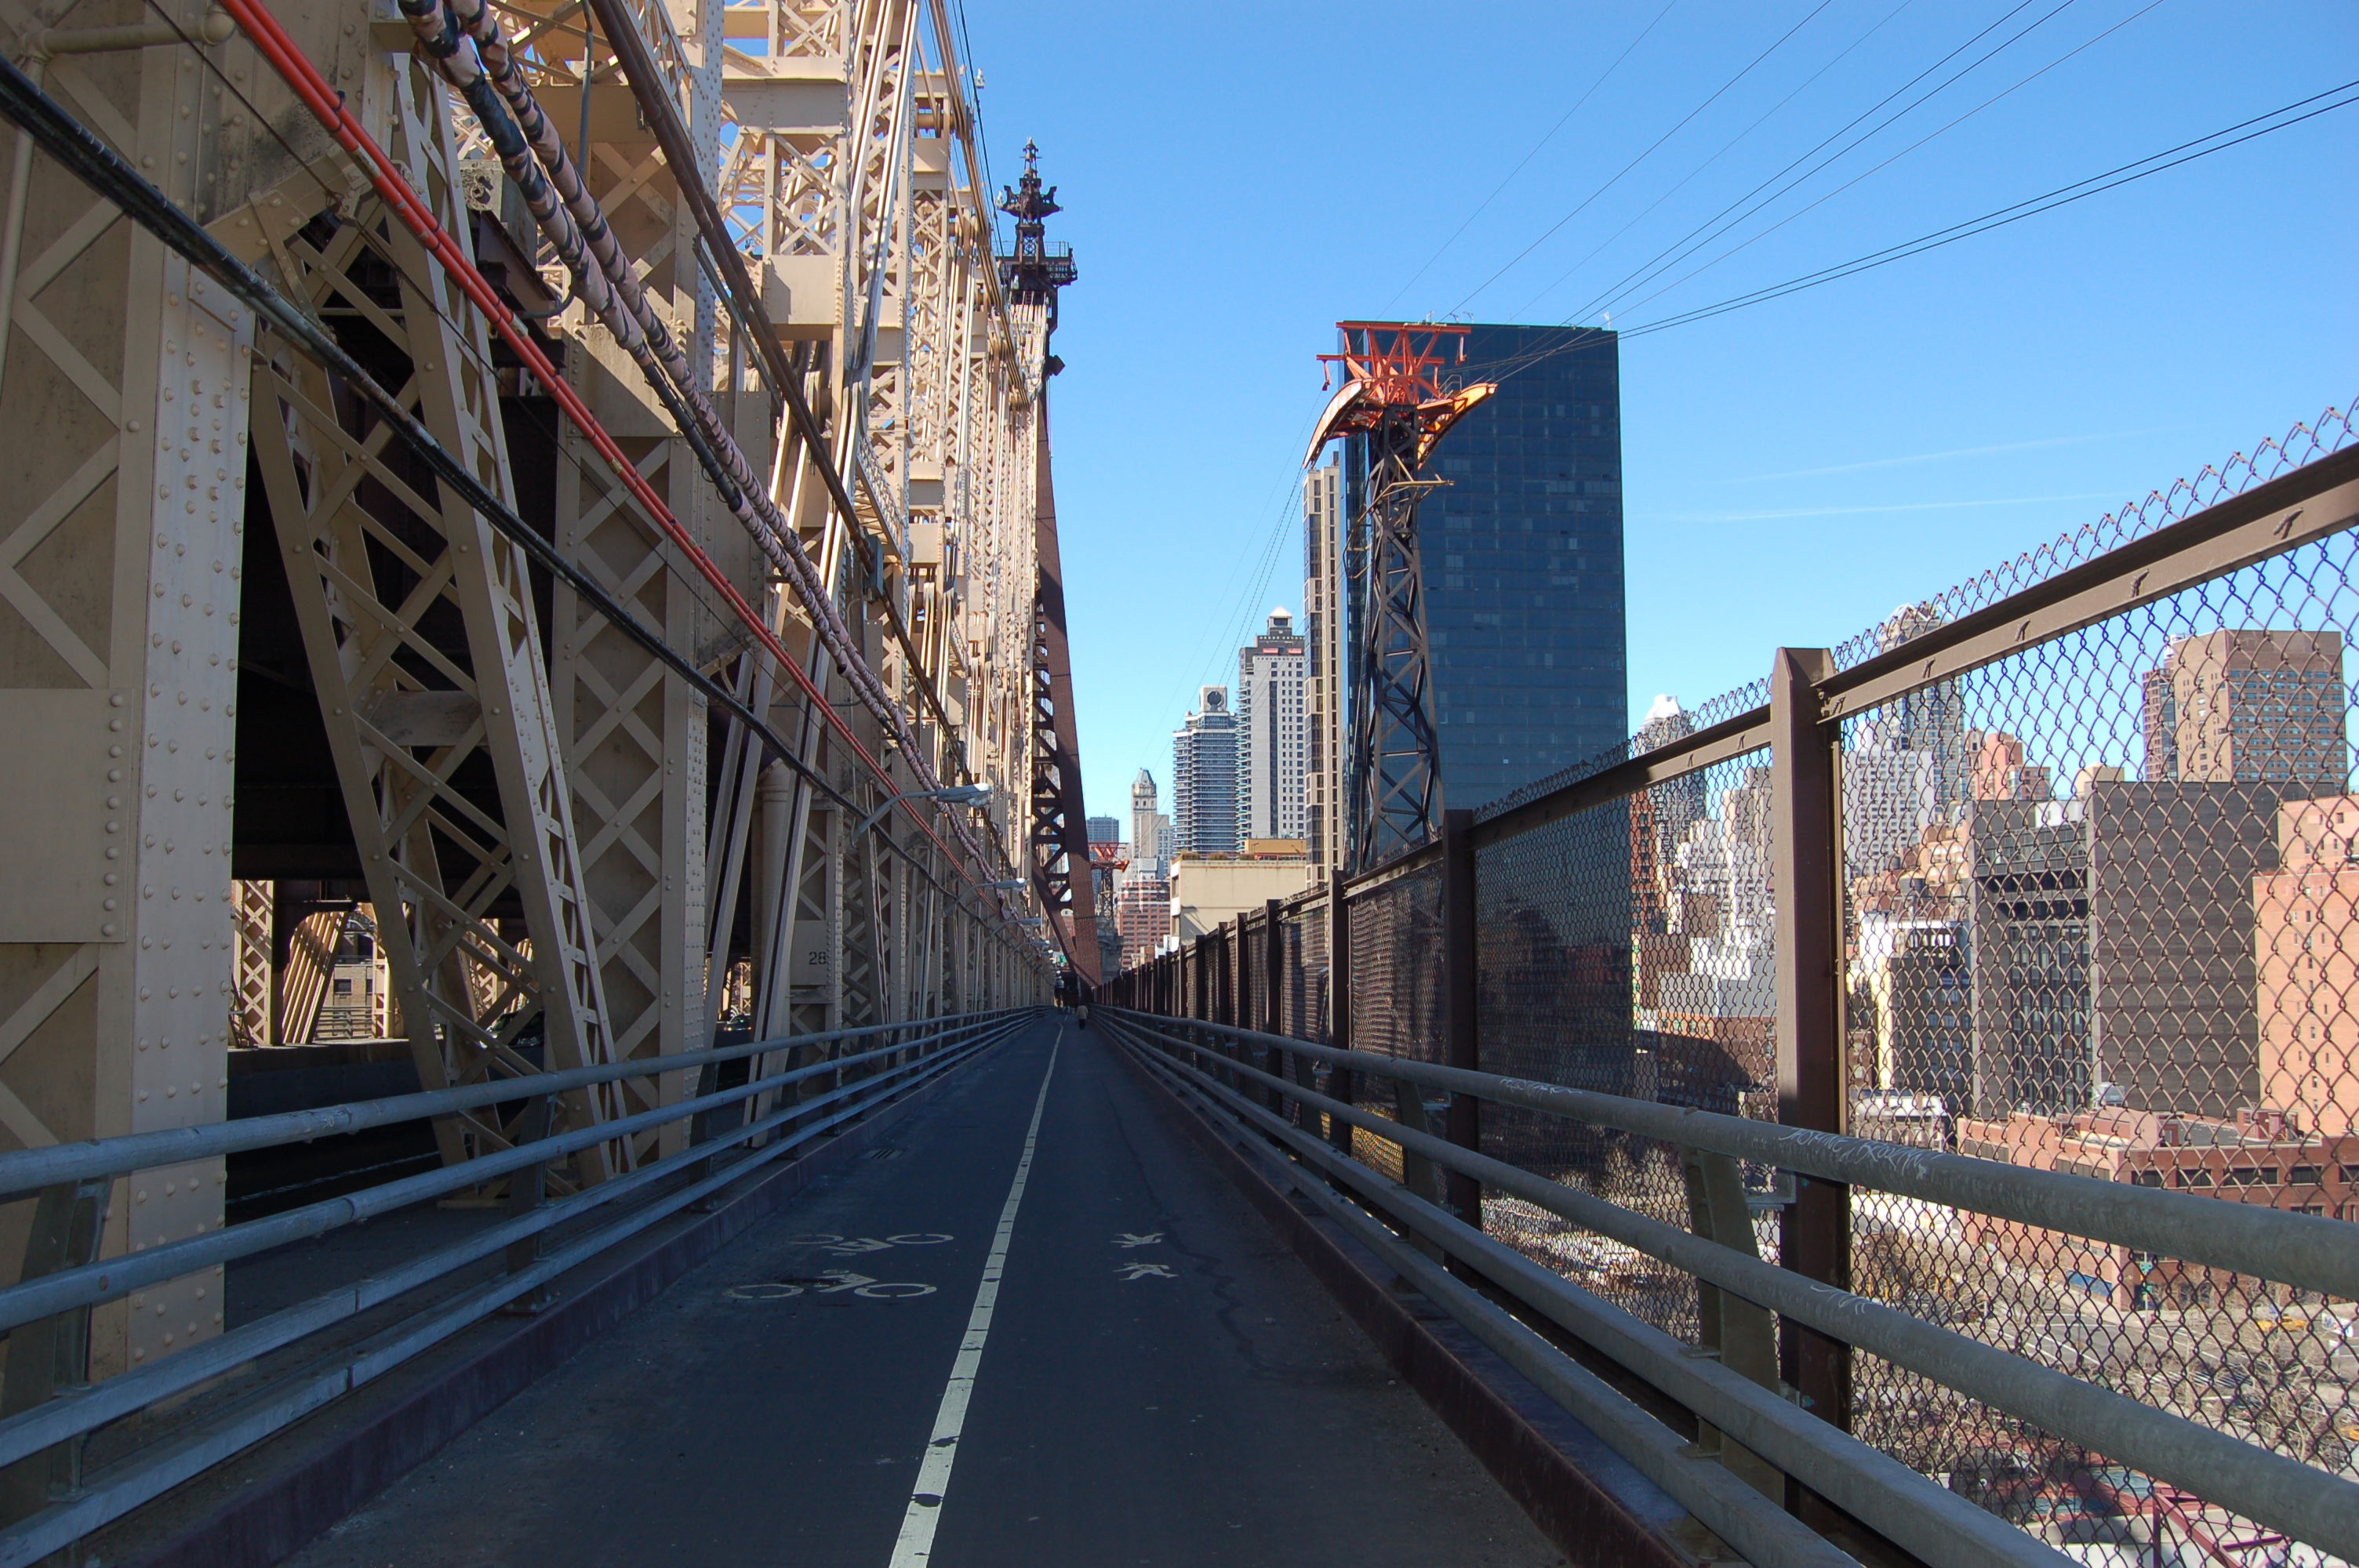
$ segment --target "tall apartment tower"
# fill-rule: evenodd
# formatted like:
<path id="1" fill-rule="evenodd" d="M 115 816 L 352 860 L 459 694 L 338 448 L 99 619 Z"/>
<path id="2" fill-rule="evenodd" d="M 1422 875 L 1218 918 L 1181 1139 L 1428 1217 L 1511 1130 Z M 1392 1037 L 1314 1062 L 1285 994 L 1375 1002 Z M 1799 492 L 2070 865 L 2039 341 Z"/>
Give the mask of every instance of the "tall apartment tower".
<path id="1" fill-rule="evenodd" d="M 1237 816 L 1237 728 L 1225 687 L 1207 686 L 1201 688 L 1199 707 L 1174 735 L 1174 851 L 1179 854 L 1232 853 L 1240 847 Z"/>
<path id="2" fill-rule="evenodd" d="M 1304 832 L 1315 879 L 1325 880 L 1340 875 L 1343 845 L 1348 841 L 1338 815 L 1343 795 L 1345 736 L 1342 677 L 1344 626 L 1340 589 L 1342 476 L 1341 458 L 1331 455 L 1326 462 L 1306 475 L 1304 489 L 1304 597 L 1303 600 L 1305 746 Z"/>
<path id="3" fill-rule="evenodd" d="M 1628 739 L 1617 336 L 1591 328 L 1473 325 L 1463 362 L 1450 372 L 1463 382 L 1495 381 L 1498 391 L 1458 422 L 1423 474 L 1445 483 L 1421 500 L 1419 521 L 1430 658 L 1444 807 L 1476 806 L 1620 745 Z M 1364 439 L 1353 438 L 1347 460 L 1341 515 L 1346 530 L 1366 503 Z"/>
<path id="4" fill-rule="evenodd" d="M 2321 793 L 2340 794 L 2350 771 L 2350 752 L 2344 739 L 2346 690 L 2343 674 L 2343 643 L 2340 633 L 2229 629 L 2171 642 L 2161 665 L 2143 677 L 2145 775 L 2148 781 L 2178 780 L 2193 783 L 2300 782 L 2328 786 Z"/>
<path id="5" fill-rule="evenodd" d="M 1272 610 L 1262 633 L 1240 650 L 1236 708 L 1238 827 L 1240 838 L 1302 839 L 1306 835 L 1304 806 L 1306 658 L 1304 639 L 1294 633 L 1290 614 L 1282 608 Z"/>

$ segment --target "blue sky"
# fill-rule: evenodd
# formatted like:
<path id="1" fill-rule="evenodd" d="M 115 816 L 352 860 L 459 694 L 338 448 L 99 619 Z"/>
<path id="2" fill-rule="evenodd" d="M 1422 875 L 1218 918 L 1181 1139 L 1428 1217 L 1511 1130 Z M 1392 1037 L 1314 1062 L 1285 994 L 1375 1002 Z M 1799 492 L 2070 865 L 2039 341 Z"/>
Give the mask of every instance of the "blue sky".
<path id="1" fill-rule="evenodd" d="M 1012 182 L 1028 136 L 1066 207 L 1050 233 L 1074 243 L 1082 278 L 1064 299 L 1053 407 L 1058 496 L 1089 807 L 1126 815 L 1128 782 L 1144 764 L 1169 792 L 1169 737 L 1201 683 L 1234 679 L 1235 644 L 1272 605 L 1300 608 L 1298 468 L 1335 319 L 1366 315 L 1555 321 L 1605 305 L 1625 330 L 1881 249 L 2127 163 L 2359 78 L 2359 6 L 2284 0 L 1785 0 L 1519 5 L 966 4 L 994 173 Z M 1662 690 L 1694 703 L 1765 673 L 1773 646 L 1833 643 L 1879 617 L 2358 395 L 2359 108 L 2347 109 L 1929 254 L 1623 345 L 1623 420 L 1632 717 Z M 2004 40 L 2017 39 L 1680 266 L 1615 295 L 1624 277 L 1994 22 L 1996 28 L 1858 128 L 1864 131 Z"/>

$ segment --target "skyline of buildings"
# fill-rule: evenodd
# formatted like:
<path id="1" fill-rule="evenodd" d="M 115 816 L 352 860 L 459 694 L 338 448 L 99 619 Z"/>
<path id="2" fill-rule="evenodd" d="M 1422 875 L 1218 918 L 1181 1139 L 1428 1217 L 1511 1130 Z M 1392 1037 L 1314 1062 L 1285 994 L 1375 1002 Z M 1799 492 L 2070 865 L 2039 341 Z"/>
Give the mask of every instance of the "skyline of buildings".
<path id="1" fill-rule="evenodd" d="M 1851 1075 L 1858 1113 L 1886 1130 L 1913 1122 L 1978 1139 L 2003 1158 L 2053 1156 L 2062 1128 L 2116 1114 L 2157 1149 L 2174 1138 L 2219 1148 L 2359 1137 L 2359 797 L 2351 793 L 2348 693 L 2339 633 L 2234 629 L 2170 639 L 2131 687 L 2131 761 L 2054 767 L 2016 734 L 1974 727 L 1956 683 L 1939 683 L 1852 724 L 1843 760 Z M 1716 1052 L 1715 1093 L 1766 1095 L 1776 1011 L 1768 769 L 1734 764 L 1634 795 L 1627 818 L 1631 1023 L 1643 1052 Z M 1658 699 L 1634 745 L 1646 750 L 1691 733 L 1692 723 L 1669 697 Z M 2253 1165 L 2255 1186 L 2285 1185 L 2314 1162 L 2291 1154 Z M 1581 903 L 1595 904 L 1618 868 L 1591 865 L 1580 855 Z M 1888 624 L 1890 647 L 1931 622 L 1907 611 Z M 2284 1201 L 2343 1205 L 2331 1184 Z M 2178 1181 L 2168 1160 L 2136 1178 Z"/>

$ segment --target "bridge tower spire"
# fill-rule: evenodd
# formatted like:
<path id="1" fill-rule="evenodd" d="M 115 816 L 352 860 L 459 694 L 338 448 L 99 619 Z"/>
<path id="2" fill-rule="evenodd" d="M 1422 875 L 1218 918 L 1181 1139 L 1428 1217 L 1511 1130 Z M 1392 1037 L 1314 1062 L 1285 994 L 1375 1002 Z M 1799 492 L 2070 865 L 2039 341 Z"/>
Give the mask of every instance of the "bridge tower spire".
<path id="1" fill-rule="evenodd" d="M 1104 968 L 1100 949 L 1087 830 L 1051 468 L 1048 383 L 1064 365 L 1049 349 L 1058 320 L 1060 290 L 1079 276 L 1069 244 L 1047 241 L 1045 219 L 1060 210 L 1054 186 L 1042 186 L 1037 145 L 1027 140 L 1025 169 L 1016 188 L 1004 187 L 998 209 L 1016 219 L 1014 248 L 995 257 L 1003 288 L 1016 315 L 1034 314 L 1038 329 L 1039 390 L 1036 421 L 1037 500 L 1035 538 L 1033 764 L 1030 837 L 1033 881 L 1072 971 L 1085 985 L 1096 985 Z"/>

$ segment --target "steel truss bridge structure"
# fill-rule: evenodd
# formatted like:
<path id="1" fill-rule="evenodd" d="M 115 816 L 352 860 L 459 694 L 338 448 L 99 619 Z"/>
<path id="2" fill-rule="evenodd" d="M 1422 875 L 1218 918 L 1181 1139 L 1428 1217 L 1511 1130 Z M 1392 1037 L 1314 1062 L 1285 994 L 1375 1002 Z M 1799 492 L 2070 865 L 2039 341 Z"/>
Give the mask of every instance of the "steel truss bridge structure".
<path id="1" fill-rule="evenodd" d="M 967 65 L 943 0 L 570 0 L 481 5 L 5 0 L 13 159 L 0 250 L 0 1127 L 21 1148 L 207 1126 L 225 1117 L 230 1049 L 356 1036 L 405 1040 L 426 1093 L 573 1074 L 561 1095 L 472 1102 L 433 1122 L 446 1167 L 570 1136 L 576 1152 L 544 1167 L 552 1192 L 587 1192 L 680 1152 L 697 1072 L 627 1070 L 742 1038 L 820 1037 L 1021 1004 L 1097 968 L 1062 605 L 1046 407 L 1056 276 L 998 255 Z M 217 1154 L 179 1163 L 34 1239 L 55 1268 L 219 1232 L 224 1177 Z M 158 1281 L 92 1315 L 90 1376 L 149 1366 L 221 1331 L 219 1267 Z"/>

